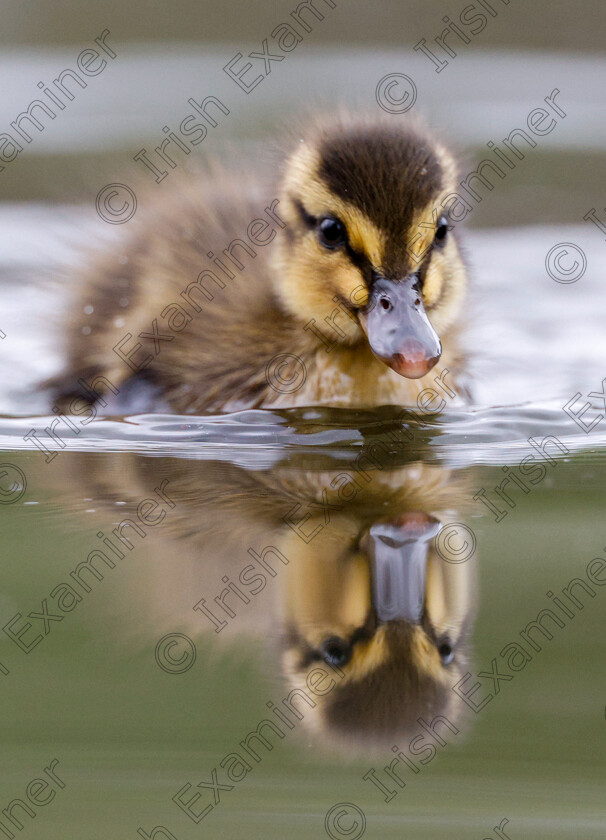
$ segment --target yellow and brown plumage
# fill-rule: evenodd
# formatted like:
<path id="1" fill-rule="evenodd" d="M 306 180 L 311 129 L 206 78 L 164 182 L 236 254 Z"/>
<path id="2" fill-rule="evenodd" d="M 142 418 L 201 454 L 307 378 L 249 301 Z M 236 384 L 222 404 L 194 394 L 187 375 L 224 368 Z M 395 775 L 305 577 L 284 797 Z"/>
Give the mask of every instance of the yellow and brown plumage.
<path id="1" fill-rule="evenodd" d="M 112 551 L 106 564 L 96 549 L 91 564 L 104 577 L 120 576 L 111 604 L 114 634 L 107 643 L 119 645 L 154 642 L 165 633 L 183 632 L 193 639 L 204 637 L 225 653 L 239 637 L 258 650 L 270 673 L 282 672 L 288 695 L 299 710 L 301 731 L 314 733 L 321 746 L 367 751 L 373 745 L 384 751 L 419 732 L 418 718 L 445 715 L 458 729 L 466 706 L 452 689 L 469 669 L 469 642 L 475 614 L 475 552 L 464 562 L 449 562 L 432 537 L 439 524 L 466 517 L 470 497 L 470 480 L 441 466 L 412 461 L 403 465 L 389 462 L 374 470 L 358 458 L 327 458 L 320 469 L 298 468 L 287 460 L 272 469 L 250 470 L 230 463 L 169 457 L 145 457 L 132 453 L 98 453 L 86 458 L 74 452 L 62 455 L 60 479 L 53 470 L 52 488 L 73 511 L 88 509 L 94 497 L 97 526 L 126 555 L 111 572 Z M 156 498 L 159 484 L 171 501 L 162 520 L 156 511 L 151 543 L 138 513 L 143 499 Z M 82 562 L 77 566 L 93 589 L 100 579 Z M 317 695 L 308 688 L 319 668 L 326 674 Z M 107 632 L 107 603 L 100 604 L 100 622 Z M 301 690 L 315 701 L 312 707 L 300 696 Z M 94 546 L 107 554 L 106 543 L 97 540 Z M 51 480 L 41 465 L 41 480 Z M 376 574 L 381 565 L 388 574 Z"/>
<path id="2" fill-rule="evenodd" d="M 406 122 L 342 116 L 317 124 L 301 136 L 286 161 L 281 178 L 215 175 L 176 178 L 171 186 L 156 187 L 140 200 L 140 210 L 119 243 L 89 261 L 79 280 L 81 290 L 68 320 L 67 370 L 54 384 L 63 408 L 77 413 L 81 398 L 127 392 L 133 380 L 145 379 L 172 409 L 182 413 L 312 405 L 367 407 L 383 404 L 411 404 L 433 380 L 430 370 L 439 358 L 455 377 L 460 365 L 456 328 L 466 286 L 465 268 L 441 207 L 446 196 L 454 191 L 456 167 L 449 153 L 424 130 Z"/>

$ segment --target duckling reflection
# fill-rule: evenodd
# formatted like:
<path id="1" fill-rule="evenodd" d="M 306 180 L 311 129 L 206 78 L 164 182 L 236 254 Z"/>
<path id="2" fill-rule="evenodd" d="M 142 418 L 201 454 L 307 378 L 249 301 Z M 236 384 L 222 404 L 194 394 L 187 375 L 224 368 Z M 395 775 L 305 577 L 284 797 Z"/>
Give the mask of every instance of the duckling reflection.
<path id="1" fill-rule="evenodd" d="M 459 703 L 451 688 L 464 672 L 472 611 L 473 577 L 472 565 L 447 563 L 435 550 L 434 541 L 442 526 L 438 518 L 421 510 L 407 510 L 383 517 L 359 530 L 359 522 L 347 515 L 332 523 L 330 533 L 318 535 L 312 550 L 289 537 L 282 547 L 291 562 L 282 576 L 281 607 L 283 611 L 284 632 L 282 661 L 285 674 L 292 688 L 305 689 L 311 673 L 321 661 L 343 672 L 334 690 L 316 699 L 318 704 L 304 719 L 312 728 L 342 743 L 391 745 L 394 737 L 415 727 L 418 716 L 445 714 L 453 723 L 459 716 Z"/>
<path id="2" fill-rule="evenodd" d="M 444 714 L 454 723 L 459 719 L 461 702 L 451 689 L 465 671 L 467 645 L 474 609 L 474 556 L 462 563 L 447 562 L 436 549 L 436 537 L 444 523 L 452 522 L 464 488 L 462 478 L 440 467 L 417 463 L 372 472 L 343 468 L 330 457 L 330 469 L 300 470 L 284 465 L 268 470 L 250 470 L 231 464 L 107 454 L 88 463 L 84 496 L 104 499 L 113 514 L 115 500 L 121 499 L 120 517 L 132 516 L 152 489 L 164 480 L 174 505 L 157 536 L 125 565 L 118 599 L 123 598 L 123 611 L 132 612 L 132 595 L 137 595 L 137 627 L 156 640 L 166 632 L 182 630 L 193 637 L 204 636 L 225 651 L 225 641 L 255 640 L 269 652 L 268 663 L 278 663 L 289 690 L 309 690 L 310 674 L 324 663 L 340 673 L 333 689 L 302 709 L 301 727 L 333 746 L 388 745 L 411 729 L 420 715 Z M 254 568 L 264 581 L 261 589 L 252 587 L 251 557 L 260 557 L 269 546 L 274 554 L 272 574 Z M 120 641 L 125 641 L 124 623 L 120 623 Z"/>

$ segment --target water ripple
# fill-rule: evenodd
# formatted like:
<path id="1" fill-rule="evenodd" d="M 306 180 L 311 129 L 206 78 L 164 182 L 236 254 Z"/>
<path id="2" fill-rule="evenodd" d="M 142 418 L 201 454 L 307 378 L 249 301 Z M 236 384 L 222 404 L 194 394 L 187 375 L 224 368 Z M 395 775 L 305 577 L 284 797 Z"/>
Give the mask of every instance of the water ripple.
<path id="1" fill-rule="evenodd" d="M 161 414 L 143 414 L 121 418 L 106 418 L 74 430 L 56 426 L 64 445 L 52 440 L 44 430 L 55 417 L 0 418 L 0 448 L 7 450 L 36 450 L 30 435 L 33 429 L 49 450 L 102 452 L 123 451 L 201 459 L 223 459 L 269 466 L 283 459 L 292 460 L 298 455 L 323 454 L 338 461 L 355 457 L 364 449 L 379 443 L 392 456 L 394 464 L 419 459 L 459 466 L 475 463 L 509 463 L 528 453 L 529 439 L 539 442 L 549 435 L 557 437 L 570 452 L 595 450 L 606 446 L 606 424 L 598 424 L 590 434 L 585 434 L 562 409 L 561 404 L 553 402 L 470 410 L 452 409 L 438 415 L 423 415 L 395 407 L 384 407 L 369 411 L 317 408 L 276 411 L 260 410 L 245 411 L 219 416 L 196 417 Z"/>

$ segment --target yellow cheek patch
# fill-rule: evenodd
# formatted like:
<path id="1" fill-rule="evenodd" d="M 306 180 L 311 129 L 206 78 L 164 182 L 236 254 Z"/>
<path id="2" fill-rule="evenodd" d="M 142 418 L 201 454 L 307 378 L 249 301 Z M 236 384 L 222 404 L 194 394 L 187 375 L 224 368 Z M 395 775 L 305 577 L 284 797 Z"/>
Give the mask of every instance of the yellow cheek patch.
<path id="1" fill-rule="evenodd" d="M 358 645 L 350 663 L 346 667 L 347 679 L 354 681 L 362 679 L 388 661 L 394 655 L 390 652 L 386 636 L 385 627 L 381 625 L 369 643 Z M 435 681 L 444 682 L 448 677 L 443 670 L 437 650 L 420 626 L 413 626 L 412 631 L 412 637 L 410 647 L 410 663 L 419 674 L 425 674 Z"/>
<path id="2" fill-rule="evenodd" d="M 438 204 L 432 204 L 415 216 L 409 230 L 405 233 L 406 239 L 405 244 L 408 252 L 412 259 L 414 265 L 418 266 L 427 253 L 433 242 L 435 233 L 442 210 Z"/>
<path id="3" fill-rule="evenodd" d="M 419 673 L 427 675 L 433 679 L 443 682 L 449 677 L 443 670 L 438 652 L 435 646 L 427 636 L 420 626 L 414 626 L 411 647 L 411 659 L 415 668 Z"/>
<path id="4" fill-rule="evenodd" d="M 338 270 L 333 273 L 333 286 L 336 290 L 338 295 L 354 307 L 363 307 L 368 301 L 369 295 L 369 291 L 359 271 L 348 263 L 340 266 Z"/>
<path id="5" fill-rule="evenodd" d="M 428 206 L 416 216 L 410 229 L 407 233 L 407 249 L 415 266 L 419 267 L 433 243 L 437 227 L 440 219 L 444 213 L 441 203 L 443 196 L 439 196 L 433 204 Z M 443 265 L 444 255 L 439 251 L 434 251 L 425 278 L 423 288 L 423 300 L 429 308 L 438 301 L 442 293 L 443 281 Z"/>
<path id="6" fill-rule="evenodd" d="M 434 256 L 426 274 L 423 285 L 423 299 L 428 308 L 434 305 L 439 299 L 441 295 L 443 283 L 443 273 L 439 264 L 442 260 L 442 257 L 436 258 Z"/>
<path id="7" fill-rule="evenodd" d="M 369 289 L 360 277 L 360 283 L 351 291 L 350 300 L 353 305 L 360 308 L 367 305 L 369 298 Z"/>
<path id="8" fill-rule="evenodd" d="M 346 667 L 347 679 L 355 681 L 361 680 L 370 673 L 374 671 L 387 661 L 390 655 L 384 627 L 380 627 L 369 641 L 358 643 L 354 648 L 354 653 L 351 661 Z"/>

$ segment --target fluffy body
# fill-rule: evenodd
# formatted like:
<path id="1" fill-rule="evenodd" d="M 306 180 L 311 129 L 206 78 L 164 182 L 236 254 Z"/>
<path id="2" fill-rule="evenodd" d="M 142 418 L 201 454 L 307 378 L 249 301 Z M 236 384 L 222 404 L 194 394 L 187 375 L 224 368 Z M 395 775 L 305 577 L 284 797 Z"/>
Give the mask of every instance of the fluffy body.
<path id="1" fill-rule="evenodd" d="M 317 125 L 299 140 L 281 175 L 239 176 L 216 167 L 196 176 L 172 174 L 171 183 L 150 188 L 140 198 L 138 212 L 121 233 L 121 239 L 83 262 L 78 278 L 79 292 L 63 329 L 67 345 L 67 370 L 52 384 L 61 406 L 73 409 L 76 399 L 90 400 L 90 385 L 101 396 L 126 390 L 133 377 L 152 382 L 165 403 L 178 413 L 222 412 L 248 408 L 323 405 L 351 408 L 414 404 L 420 391 L 432 385 L 438 369 L 449 368 L 454 383 L 463 363 L 458 346 L 458 320 L 466 285 L 466 274 L 454 235 L 441 250 L 432 245 L 438 206 L 453 188 L 457 168 L 448 152 L 421 127 L 342 116 Z M 439 368 L 414 381 L 399 375 L 373 355 L 357 316 L 368 300 L 373 276 L 403 277 L 416 270 L 421 276 L 425 309 L 444 346 Z M 324 249 L 310 220 L 326 215 L 340 218 L 347 230 L 348 249 Z M 164 338 L 153 340 L 154 326 Z M 254 219 L 268 223 L 252 229 Z M 219 258 L 225 271 L 212 261 Z M 414 251 L 425 255 L 415 260 Z"/>

